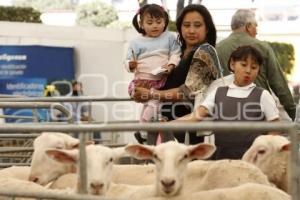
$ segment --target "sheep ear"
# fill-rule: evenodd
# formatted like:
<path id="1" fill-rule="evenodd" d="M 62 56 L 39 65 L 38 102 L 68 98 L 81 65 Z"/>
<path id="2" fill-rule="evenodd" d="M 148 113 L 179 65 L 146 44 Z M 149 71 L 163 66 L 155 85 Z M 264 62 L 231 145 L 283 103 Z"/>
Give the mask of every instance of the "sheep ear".
<path id="1" fill-rule="evenodd" d="M 290 143 L 284 145 L 280 148 L 280 152 L 285 151 L 289 151 L 290 149 Z"/>
<path id="2" fill-rule="evenodd" d="M 149 147 L 151 146 L 140 145 L 136 144 L 137 145 L 128 145 L 125 147 L 125 151 L 130 155 L 137 159 L 142 159 L 140 160 L 147 159 L 152 159 L 153 155 L 153 148 Z"/>
<path id="3" fill-rule="evenodd" d="M 111 149 L 113 150 L 114 158 L 115 159 L 117 160 L 118 159 L 127 155 L 127 152 L 125 151 L 125 147 L 119 147 Z"/>
<path id="4" fill-rule="evenodd" d="M 45 151 L 45 153 L 51 158 L 56 161 L 63 163 L 76 164 L 78 159 L 78 151 L 69 151 L 53 149 L 50 149 Z"/>
<path id="5" fill-rule="evenodd" d="M 210 157 L 215 152 L 216 148 L 214 145 L 202 143 L 202 144 L 195 145 L 188 147 L 189 149 L 189 155 L 190 159 L 205 159 Z"/>

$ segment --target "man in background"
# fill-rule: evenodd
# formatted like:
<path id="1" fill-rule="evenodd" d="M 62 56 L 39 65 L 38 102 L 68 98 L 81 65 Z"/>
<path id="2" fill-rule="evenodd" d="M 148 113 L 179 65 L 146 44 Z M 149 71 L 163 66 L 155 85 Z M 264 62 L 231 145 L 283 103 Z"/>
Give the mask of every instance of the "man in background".
<path id="1" fill-rule="evenodd" d="M 275 55 L 272 49 L 268 43 L 259 40 L 255 38 L 257 33 L 257 24 L 253 10 L 241 9 L 236 11 L 232 18 L 231 25 L 232 33 L 225 39 L 219 42 L 216 47 L 217 53 L 218 53 L 221 65 L 224 71 L 224 75 L 228 75 L 230 73 L 227 67 L 231 53 L 240 46 L 245 45 L 250 45 L 254 47 L 259 50 L 263 57 L 263 64 L 257 77 L 255 81 L 256 85 L 263 88 L 275 93 L 281 103 L 291 119 L 294 120 L 295 118 L 296 106 L 294 100 L 290 91 L 288 87 L 287 82 Z"/>

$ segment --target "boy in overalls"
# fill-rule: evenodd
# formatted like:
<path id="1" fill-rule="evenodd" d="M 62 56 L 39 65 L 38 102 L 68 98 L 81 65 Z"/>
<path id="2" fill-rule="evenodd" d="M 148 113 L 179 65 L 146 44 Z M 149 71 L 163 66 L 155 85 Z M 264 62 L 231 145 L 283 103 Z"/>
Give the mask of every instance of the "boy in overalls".
<path id="1" fill-rule="evenodd" d="M 201 121 L 207 116 L 211 115 L 214 121 L 267 121 L 275 121 L 279 120 L 279 113 L 274 100 L 270 93 L 268 91 L 258 87 L 253 83 L 259 72 L 263 59 L 259 51 L 251 46 L 241 46 L 234 51 L 231 55 L 228 64 L 229 69 L 234 73 L 234 82 L 226 86 L 217 88 L 207 95 L 207 96 L 201 105 L 192 113 L 181 118 L 177 119 L 177 121 Z M 212 159 L 241 159 L 246 150 L 249 148 L 256 137 L 264 133 L 257 131 L 250 131 L 242 131 L 237 132 L 227 131 L 228 133 L 224 131 L 218 131 L 214 132 L 215 136 L 215 145 L 217 146 L 217 150 Z"/>

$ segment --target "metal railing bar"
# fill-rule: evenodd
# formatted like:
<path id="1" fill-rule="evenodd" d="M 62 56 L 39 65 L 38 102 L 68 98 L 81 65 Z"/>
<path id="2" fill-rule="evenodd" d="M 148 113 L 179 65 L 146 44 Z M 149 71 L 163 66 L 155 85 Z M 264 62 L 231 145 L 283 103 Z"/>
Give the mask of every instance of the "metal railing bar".
<path id="1" fill-rule="evenodd" d="M 15 133 L 6 134 L 0 133 L 0 138 L 3 139 L 16 139 L 23 138 L 21 139 L 26 138 L 31 138 L 29 139 L 34 138 L 35 138 L 39 136 L 41 134 L 30 134 L 26 133 L 22 134 L 13 134 Z"/>
<path id="2" fill-rule="evenodd" d="M 35 149 L 32 147 L 0 147 L 0 153 L 9 153 L 24 152 L 31 152 Z M 102 144 L 105 146 L 112 147 L 116 147 L 125 146 L 126 144 L 124 143 L 122 144 Z M 80 134 L 83 135 L 85 134 Z"/>
<path id="3" fill-rule="evenodd" d="M 69 111 L 69 110 L 59 103 L 43 102 L 6 102 L 1 102 L 0 100 L 0 108 L 34 108 L 32 109 L 41 108 L 49 108 L 47 109 L 53 108 L 58 110 L 64 114 L 67 118 L 67 119 L 71 124 L 73 121 L 72 115 Z"/>
<path id="4" fill-rule="evenodd" d="M 0 115 L 0 118 L 4 118 L 19 119 L 28 119 L 32 120 L 35 118 L 33 117 L 28 116 L 24 116 L 10 115 Z"/>
<path id="5" fill-rule="evenodd" d="M 30 166 L 30 163 L 0 163 L 0 168 L 5 168 L 13 166 Z"/>
<path id="6" fill-rule="evenodd" d="M 190 131 L 201 130 L 208 130 L 217 131 L 221 130 L 228 131 L 244 131 L 250 129 L 260 131 L 285 131 L 292 127 L 297 127 L 295 128 L 300 129 L 300 125 L 294 123 L 286 122 L 233 122 L 229 123 L 223 122 L 199 122 L 197 123 L 135 123 L 127 123 L 105 124 L 65 124 L 61 125 L 41 124 L 35 124 L 31 123 L 25 124 L 0 124 L 0 133 L 29 132 L 41 132 L 45 131 L 50 132 L 85 132 L 108 131 L 134 131 L 138 130 L 153 131 L 157 130 L 164 131 L 168 131 L 172 130 L 181 131 L 192 130 Z"/>
<path id="7" fill-rule="evenodd" d="M 75 122 L 72 124 L 80 124 L 78 125 L 85 124 L 110 124 L 125 123 L 137 123 L 140 121 L 136 120 L 117 120 L 113 121 L 90 121 L 92 122 L 84 121 Z M 39 124 L 67 124 L 69 123 L 63 122 L 39 122 Z"/>
<path id="8" fill-rule="evenodd" d="M 0 158 L 28 158 L 32 156 L 29 155 L 10 155 L 0 154 Z"/>
<path id="9" fill-rule="evenodd" d="M 0 195 L 4 195 L 10 197 L 16 197 L 14 196 L 21 197 L 32 198 L 49 199 L 62 200 L 60 199 L 69 200 L 113 200 L 105 197 L 89 195 L 72 194 L 56 193 L 50 191 L 44 192 L 38 191 L 40 192 L 30 192 L 22 191 L 22 192 L 15 190 L 7 190 L 3 188 L 0 188 Z"/>
<path id="10" fill-rule="evenodd" d="M 85 102 L 92 101 L 101 101 L 106 102 L 113 101 L 111 102 L 120 101 L 133 101 L 133 100 L 127 97 L 122 98 L 108 97 L 102 98 L 104 97 L 94 96 L 77 96 L 75 97 L 36 97 L 18 98 L 5 98 L 1 99 L 0 97 L 0 102 L 42 102 L 78 102 L 87 101 Z"/>
<path id="11" fill-rule="evenodd" d="M 0 94 L 0 98 L 26 98 L 27 96 L 16 95 L 6 94 Z"/>
<path id="12" fill-rule="evenodd" d="M 0 147 L 0 153 L 8 153 L 23 152 L 32 152 L 34 150 L 33 147 Z"/>
<path id="13" fill-rule="evenodd" d="M 82 124 L 108 124 L 125 123 L 137 123 L 140 121 L 136 120 L 116 120 L 114 121 L 94 121 L 88 122 L 84 121 L 74 122 L 73 124 L 81 125 Z M 65 125 L 70 123 L 67 122 L 63 122 L 65 121 L 59 122 L 55 121 L 51 122 L 53 121 L 49 122 L 40 122 L 37 124 L 50 125 Z"/>

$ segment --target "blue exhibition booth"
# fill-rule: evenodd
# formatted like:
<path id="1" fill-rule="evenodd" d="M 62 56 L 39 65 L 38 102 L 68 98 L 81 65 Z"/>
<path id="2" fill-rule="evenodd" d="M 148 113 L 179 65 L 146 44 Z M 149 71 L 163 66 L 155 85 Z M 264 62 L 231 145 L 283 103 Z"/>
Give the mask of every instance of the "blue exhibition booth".
<path id="1" fill-rule="evenodd" d="M 44 89 L 46 85 L 58 80 L 70 80 L 74 79 L 74 73 L 75 69 L 74 62 L 74 48 L 64 47 L 55 47 L 35 45 L 22 46 L 12 45 L 0 45 L 0 93 L 3 94 L 22 95 L 32 97 L 40 97 L 44 95 Z M 5 114 L 10 115 L 26 115 L 32 112 L 32 110 L 22 109 L 22 111 L 14 109 L 5 109 Z M 41 110 L 41 115 L 44 115 Z"/>

